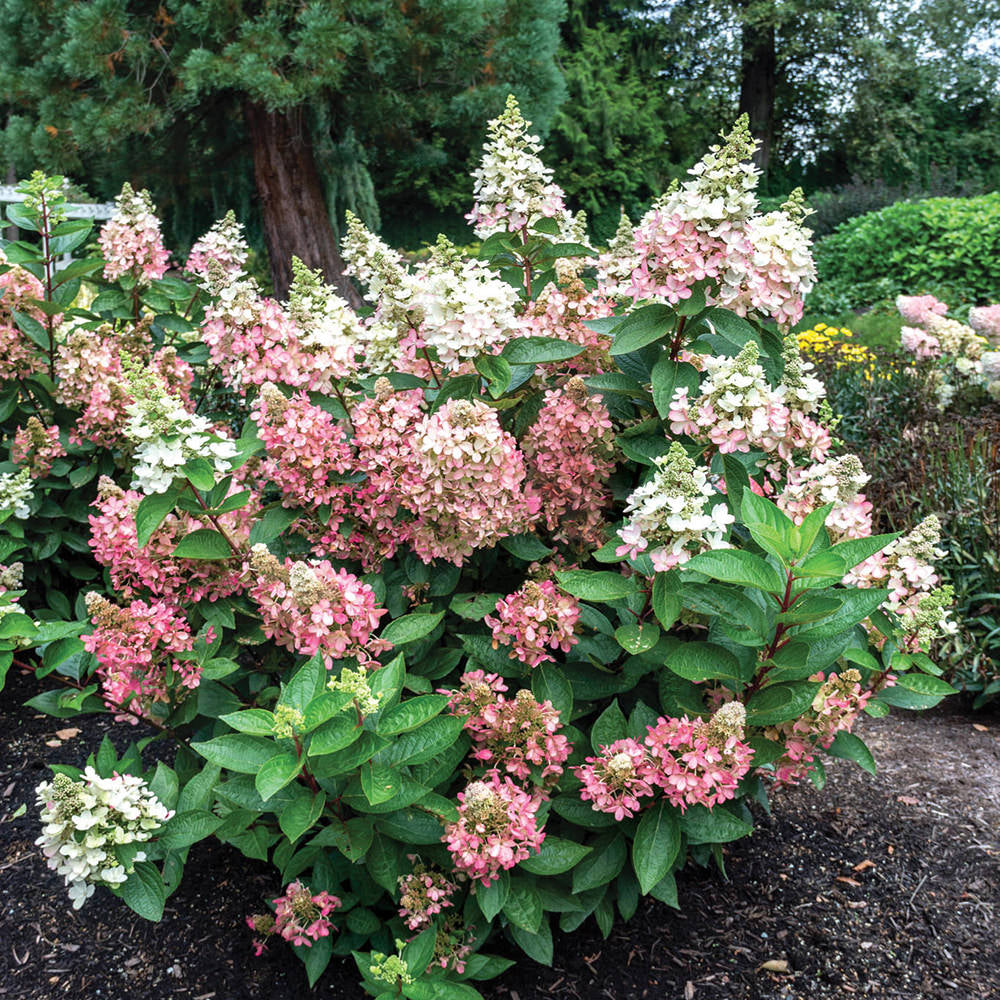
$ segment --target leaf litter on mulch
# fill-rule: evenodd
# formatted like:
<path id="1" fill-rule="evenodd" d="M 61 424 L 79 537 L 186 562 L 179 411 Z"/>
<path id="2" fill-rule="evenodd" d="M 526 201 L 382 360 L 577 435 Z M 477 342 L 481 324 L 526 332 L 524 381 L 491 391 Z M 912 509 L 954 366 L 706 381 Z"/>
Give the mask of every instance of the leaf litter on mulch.
<path id="1" fill-rule="evenodd" d="M 629 924 L 617 924 L 606 941 L 591 922 L 572 935 L 556 934 L 554 967 L 544 968 L 522 957 L 501 979 L 481 985 L 487 1000 L 822 1000 L 860 996 L 887 1000 L 1000 998 L 1000 872 L 1000 718 L 944 709 L 862 721 L 858 727 L 880 763 L 876 778 L 845 762 L 834 761 L 823 793 L 807 785 L 775 792 L 771 816 L 760 812 L 756 835 L 726 848 L 727 881 L 717 870 L 686 869 L 678 879 L 681 913 L 649 900 Z M 32 677 L 12 676 L 0 700 L 0 721 L 6 744 L 0 755 L 0 1000 L 55 1000 L 62 997 L 107 1000 L 286 1000 L 310 995 L 296 957 L 277 945 L 260 959 L 253 958 L 244 918 L 278 890 L 271 867 L 210 841 L 193 848 L 183 884 L 167 905 L 163 923 L 150 925 L 101 891 L 80 911 L 71 911 L 62 881 L 47 869 L 33 842 L 39 831 L 32 790 L 54 762 L 79 764 L 107 731 L 120 750 L 142 731 L 98 716 L 67 724 L 23 709 L 20 704 L 37 691 Z M 361 998 L 353 965 L 335 962 L 317 985 L 315 997 Z"/>

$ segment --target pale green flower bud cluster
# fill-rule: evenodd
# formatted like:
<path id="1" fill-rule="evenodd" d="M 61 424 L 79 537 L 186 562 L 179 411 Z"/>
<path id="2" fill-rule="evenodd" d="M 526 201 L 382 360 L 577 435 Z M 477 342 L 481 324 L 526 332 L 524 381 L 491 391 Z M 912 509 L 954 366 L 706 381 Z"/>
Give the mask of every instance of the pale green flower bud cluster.
<path id="1" fill-rule="evenodd" d="M 366 671 L 362 668 L 355 670 L 345 666 L 341 671 L 340 676 L 330 679 L 327 686 L 330 691 L 341 691 L 350 694 L 362 715 L 367 716 L 379 710 L 381 695 L 372 692 Z"/>

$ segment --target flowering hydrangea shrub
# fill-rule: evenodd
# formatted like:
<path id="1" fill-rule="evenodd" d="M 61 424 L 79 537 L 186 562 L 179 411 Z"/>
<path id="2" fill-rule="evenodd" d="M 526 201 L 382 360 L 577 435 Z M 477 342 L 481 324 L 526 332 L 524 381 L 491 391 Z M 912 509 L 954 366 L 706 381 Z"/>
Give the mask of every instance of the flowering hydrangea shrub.
<path id="1" fill-rule="evenodd" d="M 749 800 L 765 801 L 773 785 L 822 777 L 828 756 L 874 766 L 854 728 L 859 715 L 930 706 L 950 692 L 928 655 L 947 625 L 948 594 L 933 568 L 937 542 L 933 523 L 909 537 L 874 536 L 861 463 L 836 449 L 824 387 L 789 333 L 814 278 L 801 199 L 761 216 L 745 121 L 599 255 L 541 159 L 542 150 L 512 99 L 490 129 L 470 219 L 483 243 L 474 257 L 444 241 L 414 266 L 351 217 L 343 251 L 367 304 L 357 313 L 299 261 L 287 303 L 266 298 L 246 275 L 239 228 L 226 219 L 197 245 L 186 267 L 197 283 L 130 272 L 115 286 L 94 268 L 95 296 L 74 307 L 71 329 L 35 330 L 38 363 L 52 371 L 53 405 L 18 440 L 0 495 L 13 534 L 22 512 L 49 517 L 42 494 L 59 475 L 89 487 L 82 519 L 93 573 L 78 600 L 38 618 L 9 610 L 17 641 L 34 646 L 51 688 L 30 703 L 58 715 L 109 710 L 180 744 L 175 762 L 143 776 L 169 815 L 114 893 L 155 920 L 192 844 L 211 835 L 275 866 L 274 888 L 248 918 L 248 947 L 292 943 L 314 983 L 333 956 L 352 955 L 372 995 L 475 997 L 470 981 L 498 974 L 508 962 L 485 949 L 501 934 L 537 961 L 552 961 L 554 927 L 572 931 L 592 916 L 604 933 L 645 894 L 679 906 L 675 871 L 719 856 L 719 845 L 753 831 Z M 28 366 L 15 386 L 8 438 L 26 428 L 36 369 Z M 118 251 L 153 246 L 153 225 L 137 215 L 135 235 L 116 234 Z M 13 566 L 6 567 L 12 601 L 25 601 Z M 120 771 L 139 774 L 137 750 Z M 98 566 L 113 593 L 98 595 Z"/>
<path id="2" fill-rule="evenodd" d="M 938 408 L 944 410 L 971 397 L 973 403 L 984 394 L 994 402 L 1000 402 L 1000 305 L 972 308 L 969 312 L 969 323 L 965 324 L 948 316 L 948 306 L 931 295 L 918 296 L 899 296 L 896 301 L 897 309 L 909 325 L 903 327 L 900 336 L 902 349 L 917 361 L 936 362 L 929 368 L 928 385 L 936 397 Z"/>

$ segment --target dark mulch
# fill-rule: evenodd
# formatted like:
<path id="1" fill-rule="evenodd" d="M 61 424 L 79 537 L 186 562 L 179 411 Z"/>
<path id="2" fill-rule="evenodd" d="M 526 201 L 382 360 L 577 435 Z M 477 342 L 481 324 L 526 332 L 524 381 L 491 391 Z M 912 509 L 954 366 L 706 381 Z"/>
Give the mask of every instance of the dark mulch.
<path id="1" fill-rule="evenodd" d="M 1000 872 L 1000 718 L 964 715 L 954 708 L 863 723 L 861 730 L 881 764 L 877 779 L 838 761 L 822 794 L 807 786 L 779 792 L 753 839 L 733 845 L 726 855 L 729 882 L 715 871 L 687 870 L 678 881 L 683 913 L 652 902 L 604 941 L 591 923 L 573 936 L 557 936 L 554 969 L 525 960 L 482 990 L 490 1000 L 605 998 L 609 1000 L 763 1000 L 861 997 L 942 1000 L 1000 999 Z M 79 763 L 107 731 L 121 748 L 136 732 L 103 718 L 63 723 L 19 708 L 35 689 L 33 679 L 13 676 L 0 699 L 0 722 L 6 745 L 0 753 L 0 999 L 25 1000 L 86 997 L 113 1000 L 263 1000 L 307 996 L 305 978 L 295 957 L 276 946 L 261 959 L 253 959 L 242 918 L 275 889 L 271 869 L 213 842 L 195 846 L 181 889 L 170 899 L 162 924 L 148 925 L 106 894 L 93 897 L 81 912 L 70 911 L 62 882 L 47 870 L 32 842 L 38 833 L 31 789 L 46 776 L 45 762 Z M 360 998 L 353 966 L 333 965 L 317 987 L 317 997 Z M 60 739 L 56 730 L 78 727 L 80 733 Z M 29 805 L 26 816 L 10 819 L 20 803 Z"/>

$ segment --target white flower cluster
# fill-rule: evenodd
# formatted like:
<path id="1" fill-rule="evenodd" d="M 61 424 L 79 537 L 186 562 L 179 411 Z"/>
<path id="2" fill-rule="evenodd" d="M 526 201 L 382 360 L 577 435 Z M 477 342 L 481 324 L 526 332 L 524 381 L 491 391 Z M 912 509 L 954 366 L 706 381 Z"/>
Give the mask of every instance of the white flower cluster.
<path id="1" fill-rule="evenodd" d="M 519 325 L 516 309 L 520 298 L 511 285 L 497 277 L 496 272 L 483 261 L 463 258 L 459 250 L 444 237 L 440 237 L 428 263 L 418 271 L 419 284 L 415 301 L 423 316 L 421 335 L 427 346 L 434 348 L 441 362 L 447 367 L 492 351 L 493 347 L 506 343 Z"/>
<path id="2" fill-rule="evenodd" d="M 294 278 L 289 292 L 288 313 L 295 321 L 300 332 L 299 340 L 304 348 L 322 356 L 332 375 L 342 378 L 355 373 L 364 335 L 362 325 L 353 309 L 332 287 L 324 283 L 321 271 L 312 271 L 296 257 L 292 257 L 292 265 Z"/>
<path id="3" fill-rule="evenodd" d="M 563 191 L 552 181 L 553 171 L 544 165 L 539 156 L 542 146 L 537 136 L 528 133 L 530 123 L 522 117 L 516 98 L 509 95 L 504 113 L 489 123 L 487 140 L 480 165 L 473 171 L 474 187 L 474 208 L 467 217 L 473 223 L 476 235 L 483 239 L 502 231 L 518 232 L 542 218 L 561 218 L 565 212 Z"/>
<path id="4" fill-rule="evenodd" d="M 148 494 L 166 492 L 184 464 L 194 457 L 203 457 L 213 464 L 216 474 L 222 476 L 230 470 L 238 449 L 233 441 L 220 437 L 209 419 L 186 410 L 180 400 L 168 394 L 159 383 L 150 380 L 141 385 L 133 379 L 130 387 L 136 399 L 125 408 L 128 418 L 123 433 L 134 445 L 132 487 Z"/>
<path id="5" fill-rule="evenodd" d="M 623 545 L 616 550 L 619 556 L 649 551 L 655 570 L 662 572 L 686 561 L 693 555 L 704 550 L 730 547 L 724 536 L 735 519 L 724 502 L 715 503 L 708 511 L 705 506 L 719 494 L 707 483 L 707 470 L 695 465 L 678 442 L 673 442 L 667 455 L 657 460 L 657 468 L 652 478 L 633 492 L 628 498 L 625 511 L 627 520 L 619 532 Z"/>
<path id="6" fill-rule="evenodd" d="M 30 513 L 28 504 L 33 494 L 33 482 L 28 468 L 22 468 L 16 473 L 7 473 L 0 475 L 0 514 L 10 511 L 16 519 L 26 519 Z"/>
<path id="7" fill-rule="evenodd" d="M 758 362 L 759 352 L 755 343 L 750 340 L 734 358 L 721 355 L 707 355 L 700 358 L 707 376 L 700 385 L 699 403 L 709 403 L 718 414 L 730 419 L 737 426 L 754 411 L 771 404 L 771 392 L 764 369 Z"/>
<path id="8" fill-rule="evenodd" d="M 812 413 L 816 409 L 817 405 L 826 395 L 825 384 L 811 374 L 816 368 L 812 363 L 803 359 L 796 334 L 789 333 L 784 337 L 783 348 L 784 371 L 777 395 L 791 409 L 806 414 Z"/>
<path id="9" fill-rule="evenodd" d="M 809 495 L 818 507 L 831 503 L 838 507 L 852 503 L 871 478 L 864 470 L 860 460 L 855 455 L 847 455 L 839 458 L 815 464 L 801 471 L 794 484 L 790 483 L 786 489 L 787 493 L 794 497 Z"/>
<path id="10" fill-rule="evenodd" d="M 0 564 L 0 621 L 9 614 L 26 614 L 25 610 L 21 607 L 17 600 L 11 596 L 11 592 L 19 591 L 22 587 L 23 575 L 23 563 L 15 562 L 5 566 Z"/>
<path id="11" fill-rule="evenodd" d="M 94 891 L 96 885 L 116 886 L 125 882 L 137 861 L 145 860 L 144 852 L 131 850 L 119 852 L 122 847 L 147 841 L 172 815 L 148 789 L 143 779 L 127 773 L 104 779 L 91 767 L 86 767 L 79 782 L 59 772 L 50 782 L 43 782 L 36 787 L 37 803 L 40 807 L 44 833 L 34 842 L 41 847 L 49 867 L 65 878 L 74 909 L 79 909 Z"/>
<path id="12" fill-rule="evenodd" d="M 632 295 L 632 273 L 641 263 L 641 256 L 635 247 L 635 230 L 627 214 L 622 210 L 617 230 L 606 251 L 598 259 L 596 267 L 599 287 L 602 294 L 610 298 L 624 298 Z"/>
<path id="13" fill-rule="evenodd" d="M 736 123 L 731 133 L 723 136 L 724 144 L 711 146 L 708 153 L 688 171 L 692 178 L 679 185 L 673 185 L 654 203 L 653 210 L 694 222 L 698 228 L 725 239 L 733 224 L 745 222 L 757 211 L 756 188 L 760 171 L 750 160 L 758 144 L 750 135 L 748 120 L 744 114 Z"/>
<path id="14" fill-rule="evenodd" d="M 193 246 L 186 266 L 187 270 L 200 275 L 205 273 L 210 261 L 216 262 L 226 274 L 235 277 L 243 273 L 249 254 L 249 247 L 243 235 L 243 225 L 237 221 L 234 212 L 230 210 L 223 218 L 215 223 Z"/>
<path id="15" fill-rule="evenodd" d="M 980 358 L 985 348 L 989 346 L 986 338 L 979 335 L 969 326 L 947 316 L 929 313 L 924 320 L 924 326 L 937 340 L 941 349 L 945 354 L 963 357 L 975 361 Z"/>

